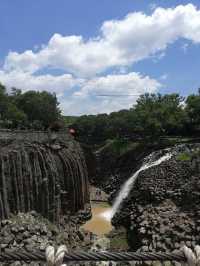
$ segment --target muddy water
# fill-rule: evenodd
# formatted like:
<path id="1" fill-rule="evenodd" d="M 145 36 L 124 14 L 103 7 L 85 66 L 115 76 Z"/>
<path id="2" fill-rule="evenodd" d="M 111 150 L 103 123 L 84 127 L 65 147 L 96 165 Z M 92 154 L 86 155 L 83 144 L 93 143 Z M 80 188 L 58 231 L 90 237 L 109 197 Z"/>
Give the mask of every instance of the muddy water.
<path id="1" fill-rule="evenodd" d="M 111 208 L 108 204 L 104 203 L 92 203 L 92 218 L 88 221 L 83 226 L 84 229 L 89 231 L 97 235 L 101 236 L 108 233 L 112 230 L 112 226 L 109 220 L 106 219 L 102 214 L 111 209 Z"/>

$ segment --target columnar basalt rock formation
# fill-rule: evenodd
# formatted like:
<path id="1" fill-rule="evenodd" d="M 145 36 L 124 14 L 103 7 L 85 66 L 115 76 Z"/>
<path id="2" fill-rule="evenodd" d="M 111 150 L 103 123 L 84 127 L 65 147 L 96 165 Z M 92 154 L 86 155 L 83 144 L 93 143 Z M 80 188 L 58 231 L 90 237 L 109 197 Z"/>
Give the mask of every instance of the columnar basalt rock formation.
<path id="1" fill-rule="evenodd" d="M 0 139 L 0 219 L 7 219 L 12 214 L 16 214 L 20 212 L 28 212 L 34 210 L 50 220 L 58 223 L 62 216 L 79 211 L 84 209 L 89 202 L 88 177 L 87 170 L 84 157 L 79 145 L 66 133 L 59 133 L 55 135 L 55 133 L 32 132 L 16 132 L 2 131 Z"/>
<path id="2" fill-rule="evenodd" d="M 184 244 L 190 247 L 200 244 L 200 154 L 200 144 L 182 145 L 169 149 L 173 154 L 172 158 L 158 166 L 153 167 L 140 173 L 129 195 L 123 202 L 119 211 L 114 217 L 112 221 L 114 225 L 122 225 L 127 228 L 127 234 L 129 243 L 133 250 L 152 251 L 171 251 L 179 248 Z M 151 159 L 156 159 L 163 154 L 164 150 L 156 153 L 152 154 Z"/>

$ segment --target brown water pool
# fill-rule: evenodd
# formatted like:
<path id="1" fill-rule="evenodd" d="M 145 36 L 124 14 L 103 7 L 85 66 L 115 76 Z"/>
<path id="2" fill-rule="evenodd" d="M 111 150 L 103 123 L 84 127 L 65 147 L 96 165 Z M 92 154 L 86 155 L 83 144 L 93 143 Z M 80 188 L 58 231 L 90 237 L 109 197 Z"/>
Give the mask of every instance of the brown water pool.
<path id="1" fill-rule="evenodd" d="M 84 229 L 89 231 L 97 235 L 101 236 L 108 233 L 112 230 L 112 226 L 110 221 L 101 215 L 102 214 L 105 212 L 109 211 L 111 208 L 107 203 L 92 203 L 92 218 L 88 221 L 82 226 Z"/>

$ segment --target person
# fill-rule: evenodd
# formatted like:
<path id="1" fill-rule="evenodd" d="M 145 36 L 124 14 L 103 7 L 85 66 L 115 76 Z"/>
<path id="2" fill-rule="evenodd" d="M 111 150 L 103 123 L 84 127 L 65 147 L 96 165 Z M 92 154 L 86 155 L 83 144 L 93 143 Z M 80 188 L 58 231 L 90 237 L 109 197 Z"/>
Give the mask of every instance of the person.
<path id="1" fill-rule="evenodd" d="M 69 128 L 69 132 L 74 138 L 75 136 L 76 132 L 74 128 Z"/>

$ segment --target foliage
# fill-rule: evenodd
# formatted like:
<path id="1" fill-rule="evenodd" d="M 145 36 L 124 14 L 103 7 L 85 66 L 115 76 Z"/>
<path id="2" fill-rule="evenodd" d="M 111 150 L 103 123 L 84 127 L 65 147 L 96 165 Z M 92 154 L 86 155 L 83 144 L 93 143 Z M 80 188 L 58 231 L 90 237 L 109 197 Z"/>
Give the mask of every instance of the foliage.
<path id="1" fill-rule="evenodd" d="M 0 112 L 1 126 L 11 128 L 31 128 L 40 130 L 46 128 L 61 117 L 60 113 L 59 104 L 57 100 L 56 95 L 45 91 L 40 92 L 36 91 L 29 91 L 22 93 L 20 89 L 12 88 L 10 95 L 8 94 L 5 87 L 0 84 Z"/>
<path id="2" fill-rule="evenodd" d="M 143 139 L 150 143 L 162 139 L 166 136 L 172 137 L 175 136 L 197 136 L 200 129 L 200 95 L 189 96 L 186 100 L 178 94 L 174 93 L 174 94 L 163 95 L 159 94 L 147 94 L 141 95 L 134 106 L 128 110 L 122 110 L 108 114 L 86 115 L 79 117 L 72 125 L 77 131 L 79 140 L 91 144 L 105 144 L 106 140 L 111 139 L 117 139 L 123 142 L 127 140 L 135 141 Z"/>
<path id="3" fill-rule="evenodd" d="M 116 155 L 120 156 L 125 153 L 129 151 L 130 150 L 135 149 L 138 145 L 140 143 L 136 142 L 133 142 L 131 141 L 118 138 L 111 140 L 108 142 L 106 146 L 109 147 L 109 151 L 110 150 L 116 154 Z"/>
<path id="4" fill-rule="evenodd" d="M 75 123 L 78 118 L 79 117 L 73 116 L 64 116 L 62 117 L 65 124 L 65 126 L 69 126 L 74 123 Z"/>
<path id="5" fill-rule="evenodd" d="M 185 153 L 180 153 L 177 157 L 178 160 L 181 161 L 190 161 L 191 159 L 191 155 L 189 153 L 183 152 Z"/>
<path id="6" fill-rule="evenodd" d="M 127 250 L 129 248 L 127 240 L 127 234 L 125 230 L 121 227 L 122 228 L 117 228 L 116 232 L 112 231 L 109 233 L 110 243 L 110 247 L 113 251 L 118 250 L 116 251 L 121 250 Z"/>
<path id="7" fill-rule="evenodd" d="M 200 133 L 200 89 L 198 95 L 192 95 L 188 96 L 187 100 L 186 101 L 186 109 L 189 119 L 188 128 L 194 133 Z"/>
<path id="8" fill-rule="evenodd" d="M 134 110 L 136 114 L 137 120 L 137 125 L 141 132 L 146 136 L 150 136 L 156 139 L 158 136 L 176 134 L 182 133 L 184 130 L 185 111 L 181 105 L 184 99 L 177 94 L 165 95 L 163 96 L 159 94 L 145 94 L 140 97 Z"/>

